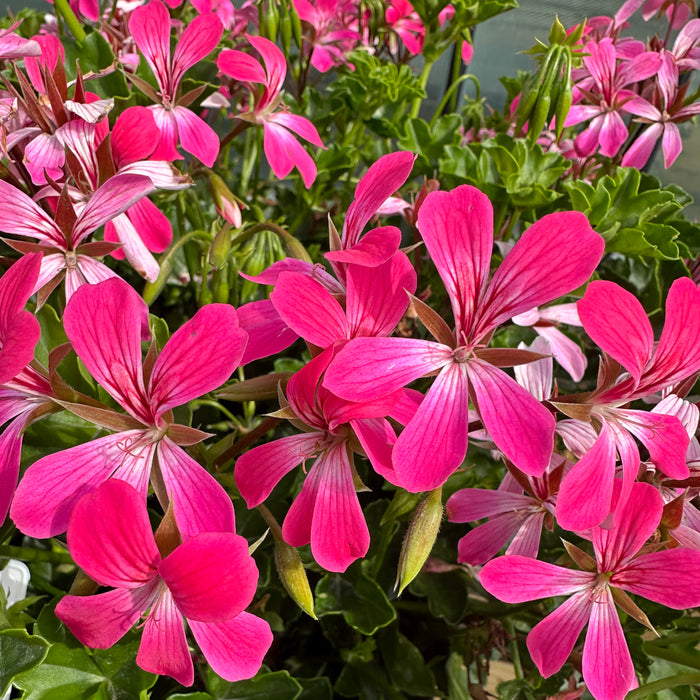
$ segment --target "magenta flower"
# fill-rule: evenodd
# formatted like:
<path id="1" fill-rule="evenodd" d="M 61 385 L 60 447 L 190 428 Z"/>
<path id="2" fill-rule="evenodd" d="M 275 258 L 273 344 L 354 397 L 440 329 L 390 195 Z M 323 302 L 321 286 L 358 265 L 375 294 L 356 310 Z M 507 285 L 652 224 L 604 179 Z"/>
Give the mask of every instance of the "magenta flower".
<path id="1" fill-rule="evenodd" d="M 300 435 L 293 435 L 253 448 L 238 459 L 235 468 L 235 482 L 250 509 L 263 502 L 282 478 L 298 465 L 314 458 L 301 492 L 294 501 L 284 521 L 282 531 L 285 541 L 294 547 L 309 544 L 318 564 L 327 570 L 342 572 L 356 559 L 365 555 L 369 546 L 370 536 L 356 492 L 352 452 L 363 449 L 377 472 L 390 479 L 392 471 L 390 453 L 395 436 L 391 427 L 382 417 L 388 414 L 401 397 L 397 395 L 359 404 L 342 401 L 323 388 L 319 382 L 332 356 L 332 350 L 326 350 L 295 374 L 287 385 L 290 420 L 307 432 Z"/>
<path id="2" fill-rule="evenodd" d="M 251 102 L 247 113 L 238 115 L 238 118 L 262 125 L 264 132 L 264 151 L 273 173 L 279 178 L 285 178 L 294 167 L 298 169 L 307 188 L 313 184 L 317 171 L 314 161 L 292 134 L 297 134 L 317 147 L 325 148 L 315 127 L 308 119 L 278 108 L 281 101 L 281 92 L 286 74 L 286 61 L 282 51 L 269 40 L 262 37 L 246 35 L 248 40 L 262 57 L 264 67 L 255 58 L 241 51 L 229 49 L 222 50 L 217 60 L 217 65 L 222 73 L 249 85 L 251 93 Z"/>
<path id="3" fill-rule="evenodd" d="M 571 126 L 592 119 L 588 127 L 575 138 L 576 151 L 585 156 L 591 155 L 599 148 L 602 155 L 612 157 L 616 155 L 628 137 L 628 130 L 623 120 L 622 113 L 625 109 L 625 103 L 637 95 L 626 86 L 649 77 L 659 70 L 661 61 L 658 54 L 654 52 L 645 52 L 619 64 L 614 43 L 611 38 L 605 38 L 598 42 L 589 42 L 585 45 L 583 62 L 590 75 L 577 83 L 576 88 L 582 93 L 596 100 L 599 104 L 579 104 L 572 106 L 565 122 L 565 126 Z"/>
<path id="4" fill-rule="evenodd" d="M 415 55 L 421 53 L 425 34 L 425 28 L 420 18 L 408 0 L 391 0 L 385 12 L 385 19 L 388 26 L 403 42 L 410 54 Z M 390 39 L 392 53 L 396 53 L 397 48 L 395 38 Z"/>
<path id="5" fill-rule="evenodd" d="M 243 611 L 251 602 L 256 590 L 258 573 L 245 539 L 231 532 L 205 532 L 192 537 L 169 552 L 160 552 L 152 533 L 146 506 L 140 494 L 128 483 L 113 478 L 81 499 L 73 511 L 67 531 L 68 546 L 75 561 L 95 582 L 115 590 L 91 596 L 66 595 L 57 605 L 56 614 L 82 643 L 93 648 L 110 648 L 143 617 L 143 634 L 136 661 L 141 668 L 152 673 L 169 675 L 185 686 L 193 685 L 194 671 L 183 624 L 184 618 L 205 657 L 215 672 L 230 682 L 250 678 L 259 670 L 273 637 L 267 622 Z"/>
<path id="6" fill-rule="evenodd" d="M 335 66 L 347 64 L 346 54 L 354 48 L 362 37 L 358 32 L 350 28 L 351 23 L 357 23 L 358 8 L 354 0 L 315 0 L 311 2 L 307 0 L 293 0 L 294 8 L 302 21 L 308 23 L 312 29 L 311 47 L 312 47 L 310 60 L 312 65 L 321 72 L 326 72 Z"/>
<path id="7" fill-rule="evenodd" d="M 150 478 L 164 509 L 172 500 L 176 522 L 184 537 L 204 531 L 228 532 L 234 529 L 234 515 L 231 500 L 216 480 L 178 445 L 199 443 L 207 434 L 175 423 L 171 410 L 220 386 L 238 365 L 249 336 L 239 326 L 235 308 L 225 304 L 208 304 L 171 336 L 156 360 L 148 362 L 148 374 L 144 376 L 141 349 L 142 330 L 148 328 L 148 308 L 136 292 L 118 277 L 100 284 L 80 287 L 65 310 L 64 329 L 79 358 L 99 383 L 129 415 L 73 406 L 85 417 L 119 432 L 47 456 L 32 464 L 18 486 L 10 515 L 21 530 L 35 537 L 49 537 L 66 530 L 71 511 L 80 498 L 111 477 L 129 481 L 146 498 Z"/>
<path id="8" fill-rule="evenodd" d="M 583 653 L 583 677 L 592 695 L 598 700 L 622 700 L 629 690 L 637 686 L 632 662 L 615 607 L 615 601 L 622 601 L 626 612 L 637 607 L 624 592 L 634 593 L 674 609 L 692 608 L 700 604 L 700 590 L 696 584 L 700 573 L 700 551 L 679 548 L 638 555 L 642 547 L 655 531 L 662 517 L 663 499 L 650 484 L 636 483 L 613 529 L 594 528 L 592 534 L 595 561 L 584 555 L 591 568 L 585 571 L 573 570 L 522 556 L 508 555 L 488 562 L 480 572 L 480 581 L 487 591 L 502 601 L 516 603 L 563 595 L 572 595 L 567 601 L 533 628 L 526 639 L 531 657 L 544 677 L 550 676 L 562 667 L 571 652 L 582 629 L 588 624 Z"/>
<path id="9" fill-rule="evenodd" d="M 151 0 L 148 4 L 135 9 L 129 20 L 129 29 L 137 46 L 143 54 L 154 73 L 160 90 L 161 105 L 152 106 L 153 115 L 160 132 L 160 143 L 151 157 L 155 160 L 174 160 L 182 157 L 176 150 L 177 143 L 207 166 L 212 167 L 219 151 L 219 139 L 215 131 L 191 110 L 178 104 L 181 98 L 179 86 L 185 72 L 215 49 L 223 33 L 223 26 L 216 14 L 199 15 L 187 26 L 178 41 L 172 58 L 170 47 L 170 16 L 166 7 L 158 0 Z"/>
<path id="10" fill-rule="evenodd" d="M 468 401 L 470 394 L 484 424 L 499 449 L 522 471 L 539 477 L 548 465 L 553 446 L 555 420 L 549 411 L 494 363 L 509 364 L 485 347 L 497 327 L 517 314 L 556 299 L 586 281 L 602 256 L 604 243 L 581 214 L 570 212 L 549 215 L 531 226 L 521 237 L 489 283 L 488 279 L 493 243 L 493 212 L 488 198 L 474 187 L 462 186 L 450 192 L 432 192 L 419 210 L 418 227 L 446 288 L 452 305 L 456 326 L 453 332 L 439 317 L 428 321 L 439 342 L 407 338 L 355 338 L 342 348 L 327 371 L 324 384 L 330 391 L 348 400 L 363 401 L 386 395 L 423 376 L 439 373 L 422 404 L 395 443 L 393 461 L 399 483 L 409 491 L 426 491 L 439 487 L 462 462 L 466 454 Z"/>

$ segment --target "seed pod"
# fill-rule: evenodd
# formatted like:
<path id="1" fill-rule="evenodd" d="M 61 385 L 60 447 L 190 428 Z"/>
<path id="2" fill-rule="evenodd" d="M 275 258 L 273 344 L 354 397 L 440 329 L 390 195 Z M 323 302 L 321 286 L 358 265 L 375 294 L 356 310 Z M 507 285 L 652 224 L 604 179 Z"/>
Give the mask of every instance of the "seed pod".
<path id="1" fill-rule="evenodd" d="M 431 552 L 438 533 L 443 514 L 442 497 L 442 486 L 426 494 L 416 509 L 404 540 L 400 556 L 396 585 L 399 595 L 411 581 L 417 576 Z"/>
<path id="2" fill-rule="evenodd" d="M 562 81 L 562 89 L 555 107 L 555 122 L 556 138 L 558 142 L 563 130 L 565 121 L 568 115 L 573 99 L 571 76 L 571 55 L 569 50 L 565 49 L 564 75 Z"/>

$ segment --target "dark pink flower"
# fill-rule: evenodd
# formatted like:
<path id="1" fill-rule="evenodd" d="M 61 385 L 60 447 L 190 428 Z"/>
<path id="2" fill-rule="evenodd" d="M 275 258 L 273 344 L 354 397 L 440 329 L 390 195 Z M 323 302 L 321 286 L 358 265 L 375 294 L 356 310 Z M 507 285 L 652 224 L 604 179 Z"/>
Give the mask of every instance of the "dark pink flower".
<path id="1" fill-rule="evenodd" d="M 113 478 L 81 499 L 73 511 L 67 531 L 68 546 L 75 561 L 95 582 L 115 590 L 91 596 L 65 596 L 56 606 L 56 614 L 83 644 L 95 648 L 110 648 L 143 617 L 143 633 L 136 661 L 140 667 L 152 673 L 170 675 L 186 687 L 193 684 L 194 671 L 183 624 L 184 617 L 210 666 L 226 680 L 236 681 L 252 677 L 259 669 L 273 638 L 267 622 L 244 611 L 251 602 L 256 590 L 258 573 L 245 539 L 231 532 L 203 532 L 190 538 L 171 552 L 161 555 L 152 533 L 146 506 L 140 494 L 128 483 Z"/>

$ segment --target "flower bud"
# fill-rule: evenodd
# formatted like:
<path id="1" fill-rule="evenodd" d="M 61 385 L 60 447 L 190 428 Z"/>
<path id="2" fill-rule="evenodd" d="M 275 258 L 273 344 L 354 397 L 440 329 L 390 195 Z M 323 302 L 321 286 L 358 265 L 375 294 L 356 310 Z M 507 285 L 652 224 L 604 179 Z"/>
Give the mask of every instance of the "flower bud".
<path id="1" fill-rule="evenodd" d="M 418 575 L 429 555 L 436 540 L 443 514 L 442 495 L 442 486 L 426 494 L 426 495 L 417 507 L 404 540 L 400 557 L 396 585 L 399 595 L 412 580 Z"/>
<path id="2" fill-rule="evenodd" d="M 236 228 L 240 228 L 242 224 L 241 207 L 245 208 L 241 201 L 231 192 L 222 178 L 213 172 L 209 172 L 209 182 L 212 190 L 215 206 L 219 215 Z"/>
<path id="3" fill-rule="evenodd" d="M 285 542 L 280 538 L 275 537 L 275 563 L 278 574 L 286 590 L 303 612 L 316 619 L 313 596 L 303 564 L 296 549 Z"/>

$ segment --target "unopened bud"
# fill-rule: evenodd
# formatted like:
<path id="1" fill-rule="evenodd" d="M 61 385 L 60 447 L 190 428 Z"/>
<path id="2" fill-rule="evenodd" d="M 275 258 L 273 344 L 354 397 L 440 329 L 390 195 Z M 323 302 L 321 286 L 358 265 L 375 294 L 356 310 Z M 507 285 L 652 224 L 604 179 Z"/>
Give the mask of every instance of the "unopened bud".
<path id="1" fill-rule="evenodd" d="M 275 565 L 281 580 L 286 590 L 303 612 L 316 619 L 313 596 L 303 564 L 296 549 L 275 535 Z"/>
<path id="2" fill-rule="evenodd" d="M 417 507 L 403 543 L 402 550 L 400 555 L 396 586 L 399 596 L 408 584 L 418 575 L 430 554 L 438 533 L 443 514 L 442 495 L 442 486 L 426 494 L 426 495 Z"/>
<path id="3" fill-rule="evenodd" d="M 239 402 L 248 401 L 259 401 L 277 398 L 279 385 L 283 390 L 292 374 L 292 372 L 276 372 L 244 380 L 227 386 L 216 392 L 216 397 Z"/>
<path id="4" fill-rule="evenodd" d="M 242 224 L 241 208 L 245 208 L 243 202 L 236 197 L 230 190 L 222 178 L 215 173 L 209 172 L 209 182 L 212 190 L 215 206 L 219 215 L 236 228 L 240 228 Z"/>

